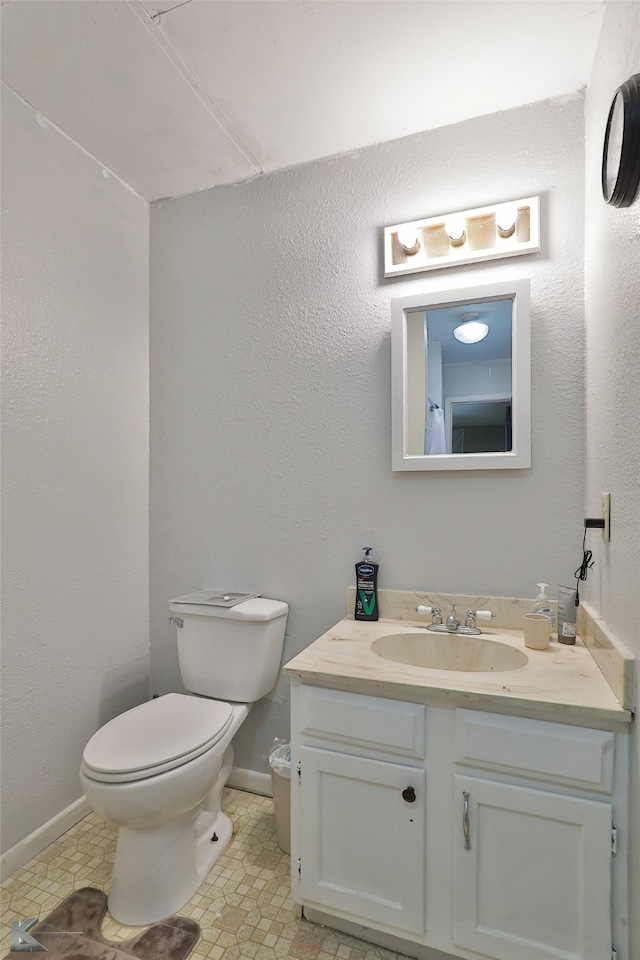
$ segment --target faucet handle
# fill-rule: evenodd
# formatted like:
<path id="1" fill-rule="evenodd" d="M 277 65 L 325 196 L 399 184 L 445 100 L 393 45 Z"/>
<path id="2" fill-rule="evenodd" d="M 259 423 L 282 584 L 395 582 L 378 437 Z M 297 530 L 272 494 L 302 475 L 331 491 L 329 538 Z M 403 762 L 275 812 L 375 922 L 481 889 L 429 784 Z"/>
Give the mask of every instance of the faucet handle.
<path id="1" fill-rule="evenodd" d="M 496 618 L 496 614 L 489 610 L 479 610 L 475 612 L 475 618 L 483 620 L 491 620 Z"/>
<path id="2" fill-rule="evenodd" d="M 476 619 L 487 620 L 495 619 L 496 615 L 490 610 L 480 610 L 474 611 L 473 609 L 469 609 L 466 614 L 465 622 L 465 626 L 470 627 L 475 627 L 475 623 Z"/>
<path id="3" fill-rule="evenodd" d="M 432 614 L 432 624 L 438 624 L 442 623 L 441 609 L 437 606 L 425 605 L 419 605 L 414 608 L 416 612 L 421 615 Z"/>

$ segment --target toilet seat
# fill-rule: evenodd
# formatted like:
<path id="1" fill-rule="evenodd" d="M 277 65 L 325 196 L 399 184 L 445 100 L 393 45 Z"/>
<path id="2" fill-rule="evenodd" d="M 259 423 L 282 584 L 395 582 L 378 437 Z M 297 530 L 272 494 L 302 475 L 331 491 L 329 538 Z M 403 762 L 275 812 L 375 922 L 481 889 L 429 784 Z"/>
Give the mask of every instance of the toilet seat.
<path id="1" fill-rule="evenodd" d="M 82 768 L 87 777 L 104 782 L 130 782 L 149 778 L 187 763 L 213 747 L 225 734 L 232 723 L 233 711 L 230 703 L 171 693 L 142 704 L 111 720 L 95 733 L 86 746 L 83 755 Z"/>

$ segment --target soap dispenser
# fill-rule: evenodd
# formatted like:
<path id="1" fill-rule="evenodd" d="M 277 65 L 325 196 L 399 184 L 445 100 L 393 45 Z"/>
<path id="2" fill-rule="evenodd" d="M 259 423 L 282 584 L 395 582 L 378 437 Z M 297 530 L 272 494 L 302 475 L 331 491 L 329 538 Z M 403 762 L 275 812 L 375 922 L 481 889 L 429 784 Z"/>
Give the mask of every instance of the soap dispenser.
<path id="1" fill-rule="evenodd" d="M 379 616 L 377 590 L 378 565 L 372 558 L 372 547 L 363 547 L 363 559 L 355 565 L 356 577 L 356 594 L 354 616 L 354 620 L 377 621 Z"/>
<path id="2" fill-rule="evenodd" d="M 551 605 L 550 600 L 545 591 L 549 584 L 547 583 L 538 583 L 537 585 L 540 591 L 532 608 L 532 613 L 547 616 L 551 622 L 551 632 L 553 633 L 555 626 L 555 616 Z"/>

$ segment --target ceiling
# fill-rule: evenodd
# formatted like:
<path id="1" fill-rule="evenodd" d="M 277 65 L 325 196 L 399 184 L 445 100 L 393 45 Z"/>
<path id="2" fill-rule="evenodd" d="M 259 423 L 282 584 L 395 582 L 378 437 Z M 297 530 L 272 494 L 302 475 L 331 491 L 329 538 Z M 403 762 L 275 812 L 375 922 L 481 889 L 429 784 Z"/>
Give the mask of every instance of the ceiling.
<path id="1" fill-rule="evenodd" d="M 504 0 L 248 0 L 2 0 L 2 80 L 39 114 L 95 157 L 99 163 L 149 201 L 239 181 L 279 169 L 548 98 L 573 94 L 588 84 L 604 10 L 604 2 Z"/>
<path id="2" fill-rule="evenodd" d="M 512 328 L 513 299 L 496 299 L 437 308 L 420 311 L 426 318 L 426 330 L 429 343 L 440 342 L 442 350 L 442 363 L 475 363 L 496 360 L 511 360 L 513 343 Z M 466 320 L 471 318 L 480 320 L 489 326 L 489 332 L 485 339 L 479 342 L 470 344 L 459 342 L 453 335 L 453 329 Z"/>

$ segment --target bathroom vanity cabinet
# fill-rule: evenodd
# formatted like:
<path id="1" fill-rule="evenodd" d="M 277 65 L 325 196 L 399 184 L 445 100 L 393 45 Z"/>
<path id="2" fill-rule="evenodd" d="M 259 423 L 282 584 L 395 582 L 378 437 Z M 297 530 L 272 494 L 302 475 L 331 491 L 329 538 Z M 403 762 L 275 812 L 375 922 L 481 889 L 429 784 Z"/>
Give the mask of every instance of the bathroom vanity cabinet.
<path id="1" fill-rule="evenodd" d="M 626 926 L 626 855 L 616 836 L 626 836 L 627 735 L 613 723 L 610 730 L 468 708 L 469 697 L 446 703 L 424 691 L 414 700 L 372 695 L 312 683 L 292 674 L 292 893 L 308 917 L 414 956 L 484 957 L 499 960 L 609 960 L 614 955 L 615 925 Z"/>

